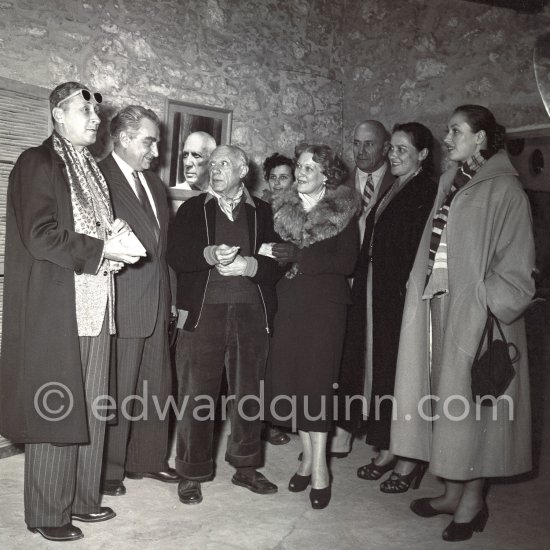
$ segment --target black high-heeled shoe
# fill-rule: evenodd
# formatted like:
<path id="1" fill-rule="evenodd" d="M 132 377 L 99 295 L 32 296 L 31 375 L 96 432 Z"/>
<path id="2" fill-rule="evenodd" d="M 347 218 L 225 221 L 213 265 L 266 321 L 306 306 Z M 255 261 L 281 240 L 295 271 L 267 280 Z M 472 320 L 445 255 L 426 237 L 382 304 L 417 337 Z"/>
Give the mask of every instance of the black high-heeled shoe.
<path id="1" fill-rule="evenodd" d="M 464 523 L 457 523 L 453 520 L 442 533 L 443 540 L 453 542 L 467 540 L 471 538 L 474 532 L 482 532 L 484 529 L 488 519 L 489 515 L 488 509 L 486 503 L 484 503 L 483 507 L 470 522 Z"/>
<path id="2" fill-rule="evenodd" d="M 312 488 L 310 491 L 309 496 L 312 508 L 315 509 L 323 509 L 327 507 L 330 501 L 331 497 L 331 486 L 329 483 L 329 486 L 325 488 L 321 489 L 316 489 Z"/>
<path id="3" fill-rule="evenodd" d="M 311 479 L 311 475 L 305 476 L 295 473 L 290 480 L 288 487 L 289 491 L 294 492 L 302 492 L 307 488 L 310 483 Z"/>
<path id="4" fill-rule="evenodd" d="M 395 494 L 407 492 L 409 488 L 416 489 L 418 488 L 427 469 L 427 463 L 423 462 L 421 463 L 417 463 L 413 469 L 409 474 L 400 474 L 394 471 L 389 478 L 380 484 L 380 490 L 385 493 Z"/>
<path id="5" fill-rule="evenodd" d="M 453 512 L 440 511 L 434 508 L 431 504 L 431 498 L 423 498 L 412 501 L 410 505 L 410 509 L 417 515 L 421 517 L 428 518 L 443 514 L 453 515 Z"/>

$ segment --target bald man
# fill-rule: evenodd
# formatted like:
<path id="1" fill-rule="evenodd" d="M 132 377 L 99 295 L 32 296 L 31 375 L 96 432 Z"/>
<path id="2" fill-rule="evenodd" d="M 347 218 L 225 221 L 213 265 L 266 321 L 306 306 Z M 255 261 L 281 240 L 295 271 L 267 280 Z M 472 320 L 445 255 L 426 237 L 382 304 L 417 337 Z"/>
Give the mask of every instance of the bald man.
<path id="1" fill-rule="evenodd" d="M 210 134 L 201 131 L 191 133 L 186 139 L 183 148 L 183 163 L 185 180 L 174 187 L 178 189 L 198 191 L 204 192 L 208 187 L 209 181 L 208 162 L 212 153 L 217 146 L 214 138 Z"/>
<path id="2" fill-rule="evenodd" d="M 261 465 L 260 418 L 256 398 L 260 396 L 260 380 L 265 368 L 269 336 L 276 305 L 275 284 L 284 272 L 274 259 L 258 254 L 261 243 L 278 241 L 274 230 L 271 208 L 267 203 L 250 195 L 242 182 L 248 171 L 248 158 L 239 147 L 223 145 L 215 149 L 209 160 L 210 184 L 206 192 L 186 200 L 179 209 L 169 234 L 167 259 L 177 275 L 177 305 L 184 324 L 178 335 L 176 354 L 180 401 L 189 403 L 178 422 L 176 468 L 183 479 L 178 486 L 179 500 L 185 504 L 199 504 L 202 500 L 201 483 L 211 480 L 214 474 L 213 453 L 213 417 L 207 417 L 193 406 L 205 397 L 212 404 L 217 402 L 224 370 L 227 378 L 229 394 L 235 400 L 230 409 L 231 433 L 228 438 L 226 458 L 237 470 L 231 482 L 258 494 L 276 493 L 278 488 L 255 469 Z"/>
<path id="3" fill-rule="evenodd" d="M 353 150 L 356 167 L 355 174 L 355 186 L 362 198 L 363 205 L 359 218 L 359 225 L 361 245 L 369 246 L 363 243 L 366 219 L 373 208 L 391 186 L 394 180 L 388 165 L 387 154 L 390 144 L 390 134 L 381 122 L 374 120 L 365 120 L 356 125 L 353 136 Z M 330 456 L 342 458 L 348 455 L 351 449 L 353 434 L 360 430 L 362 422 L 361 416 L 356 407 L 351 415 L 343 404 L 345 396 L 354 394 L 348 390 L 355 386 L 354 381 L 347 379 L 345 374 L 341 374 L 339 385 L 340 408 L 338 423 L 331 441 Z"/>
<path id="4" fill-rule="evenodd" d="M 387 155 L 390 143 L 390 134 L 381 122 L 374 120 L 366 120 L 359 123 L 355 128 L 353 138 L 353 150 L 356 167 L 355 174 L 355 187 L 362 197 L 363 207 L 359 219 L 359 224 L 361 243 L 363 239 L 366 218 L 378 199 L 382 197 L 392 184 L 394 179 L 388 166 Z"/>

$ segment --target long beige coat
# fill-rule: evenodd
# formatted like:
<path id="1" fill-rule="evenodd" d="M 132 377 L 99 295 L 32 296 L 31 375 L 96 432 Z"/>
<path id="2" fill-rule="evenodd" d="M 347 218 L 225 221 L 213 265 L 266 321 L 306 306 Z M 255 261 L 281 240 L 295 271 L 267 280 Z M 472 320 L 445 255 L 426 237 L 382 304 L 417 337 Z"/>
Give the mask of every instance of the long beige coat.
<path id="1" fill-rule="evenodd" d="M 529 205 L 515 171 L 504 151 L 500 151 L 486 162 L 467 185 L 458 192 L 452 203 L 447 224 L 448 246 L 449 300 L 443 340 L 442 363 L 437 388 L 430 374 L 430 329 L 429 300 L 421 300 L 426 278 L 431 225 L 434 212 L 442 204 L 454 178 L 455 169 L 442 175 L 434 208 L 425 229 L 408 285 L 400 341 L 395 392 L 396 406 L 391 435 L 391 451 L 397 455 L 429 461 L 431 473 L 448 479 L 467 480 L 482 477 L 515 475 L 529 470 L 531 466 L 530 404 L 527 349 L 523 314 L 534 293 L 534 246 Z M 521 355 L 515 366 L 516 375 L 506 393 L 510 400 L 500 399 L 495 407 L 476 407 L 471 397 L 471 367 L 486 319 L 487 306 L 500 321 L 507 339 L 519 348 Z M 431 394 L 438 396 L 431 401 L 426 397 Z"/>

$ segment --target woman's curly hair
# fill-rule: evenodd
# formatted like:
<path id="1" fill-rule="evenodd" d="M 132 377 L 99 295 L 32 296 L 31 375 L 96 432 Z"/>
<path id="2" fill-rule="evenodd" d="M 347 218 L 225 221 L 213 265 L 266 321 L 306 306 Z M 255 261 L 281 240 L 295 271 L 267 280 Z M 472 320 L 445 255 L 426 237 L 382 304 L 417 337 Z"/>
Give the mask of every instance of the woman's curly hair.
<path id="1" fill-rule="evenodd" d="M 338 155 L 337 156 L 328 145 L 320 144 L 314 145 L 302 143 L 295 147 L 295 162 L 302 153 L 307 152 L 312 154 L 312 160 L 321 165 L 321 172 L 327 177 L 326 186 L 328 189 L 335 188 L 344 183 L 348 175 L 348 169 Z"/>
<path id="2" fill-rule="evenodd" d="M 263 171 L 265 180 L 268 181 L 272 170 L 277 167 L 283 165 L 289 166 L 291 170 L 292 174 L 292 178 L 294 181 L 294 165 L 293 160 L 275 151 L 275 153 L 264 160 L 263 167 Z"/>

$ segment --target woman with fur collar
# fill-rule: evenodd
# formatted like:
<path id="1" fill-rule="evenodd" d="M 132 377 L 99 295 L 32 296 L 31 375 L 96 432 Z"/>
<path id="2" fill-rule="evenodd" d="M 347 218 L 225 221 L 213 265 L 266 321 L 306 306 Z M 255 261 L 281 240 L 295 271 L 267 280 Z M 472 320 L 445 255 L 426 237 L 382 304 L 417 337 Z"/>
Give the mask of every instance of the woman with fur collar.
<path id="1" fill-rule="evenodd" d="M 345 166 L 327 145 L 304 145 L 296 150 L 295 184 L 274 194 L 272 203 L 275 230 L 285 242 L 273 245 L 273 254 L 279 261 L 291 263 L 291 267 L 276 287 L 279 305 L 275 323 L 267 379 L 271 419 L 273 423 L 298 429 L 303 448 L 303 458 L 296 473 L 289 482 L 289 490 L 295 492 L 304 491 L 311 482 L 310 502 L 313 508 L 325 508 L 329 503 L 331 491 L 326 456 L 327 433 L 331 429 L 333 418 L 332 404 L 335 384 L 338 378 L 345 325 L 347 304 L 351 301 L 347 278 L 352 272 L 357 258 L 359 241 L 355 216 L 361 200 L 355 190 L 342 184 L 346 175 Z"/>

